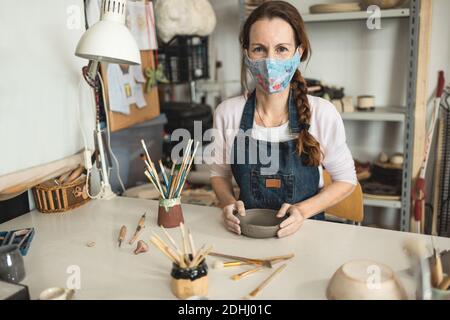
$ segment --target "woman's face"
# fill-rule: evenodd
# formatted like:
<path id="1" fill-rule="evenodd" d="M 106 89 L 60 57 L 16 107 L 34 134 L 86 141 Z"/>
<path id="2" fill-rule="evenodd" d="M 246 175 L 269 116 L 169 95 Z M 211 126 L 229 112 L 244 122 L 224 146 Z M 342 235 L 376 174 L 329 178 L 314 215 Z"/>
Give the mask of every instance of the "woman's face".
<path id="1" fill-rule="evenodd" d="M 295 54 L 296 46 L 294 32 L 289 23 L 279 18 L 274 18 L 272 19 L 267 19 L 259 20 L 253 24 L 250 30 L 249 43 L 249 48 L 247 52 L 249 58 L 255 60 L 268 58 L 279 59 L 285 59 L 290 58 Z"/>

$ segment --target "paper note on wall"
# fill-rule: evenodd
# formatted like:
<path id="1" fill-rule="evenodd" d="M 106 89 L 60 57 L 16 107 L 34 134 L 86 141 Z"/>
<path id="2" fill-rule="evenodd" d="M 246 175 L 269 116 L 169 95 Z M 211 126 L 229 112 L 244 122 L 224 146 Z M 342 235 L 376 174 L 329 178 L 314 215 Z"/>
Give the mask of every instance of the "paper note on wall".
<path id="1" fill-rule="evenodd" d="M 153 8 L 153 4 L 151 2 L 147 4 L 139 2 L 128 2 L 127 25 L 134 37 L 137 43 L 140 50 L 157 50 L 157 43 L 155 25 L 155 20 Z"/>
<path id="2" fill-rule="evenodd" d="M 144 94 L 142 86 L 140 83 L 136 83 L 134 93 L 136 101 L 136 106 L 137 104 L 138 108 L 142 108 L 146 106 L 147 104 Z"/>
<path id="3" fill-rule="evenodd" d="M 144 83 L 147 81 L 143 74 L 142 69 L 140 65 L 130 65 L 130 73 L 133 74 L 135 80 L 140 83 Z"/>
<path id="4" fill-rule="evenodd" d="M 115 64 L 109 64 L 107 69 L 108 81 L 108 88 L 109 106 L 111 111 L 126 114 L 130 114 L 130 110 L 128 100 L 126 96 L 123 75 L 123 73 L 119 65 Z"/>

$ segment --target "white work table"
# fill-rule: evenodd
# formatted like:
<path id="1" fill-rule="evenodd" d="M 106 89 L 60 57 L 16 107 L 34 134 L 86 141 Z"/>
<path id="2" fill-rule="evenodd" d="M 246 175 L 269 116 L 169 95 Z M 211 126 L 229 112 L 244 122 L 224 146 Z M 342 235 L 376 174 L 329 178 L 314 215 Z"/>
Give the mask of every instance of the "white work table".
<path id="1" fill-rule="evenodd" d="M 26 277 L 22 283 L 28 285 L 32 299 L 37 299 L 40 292 L 47 288 L 56 286 L 65 287 L 73 266 L 79 266 L 81 273 L 81 289 L 76 292 L 75 299 L 174 299 L 170 289 L 171 262 L 148 242 L 152 231 L 163 234 L 156 224 L 157 202 L 146 200 L 119 197 L 109 201 L 97 200 L 64 214 L 43 214 L 35 211 L 0 225 L 0 231 L 34 227 L 36 232 L 27 256 L 25 257 Z M 430 242 L 430 237 L 419 235 L 334 223 L 307 220 L 296 235 L 281 239 L 252 239 L 232 234 L 223 227 L 219 209 L 192 205 L 183 205 L 185 223 L 192 231 L 197 248 L 204 244 L 213 245 L 215 251 L 228 254 L 258 258 L 294 253 L 295 257 L 289 261 L 286 269 L 274 279 L 257 298 L 262 299 L 324 299 L 327 282 L 340 265 L 354 259 L 367 258 L 390 266 L 397 274 L 412 298 L 415 284 L 405 270 L 409 267 L 408 260 L 402 249 L 403 242 L 410 237 L 424 237 Z M 230 279 L 230 275 L 243 271 L 246 267 L 236 267 L 225 269 L 212 269 L 214 258 L 209 256 L 209 299 L 242 299 L 270 274 L 271 270 L 266 270 L 236 282 Z M 149 252 L 138 255 L 133 254 L 134 247 L 124 242 L 121 249 L 117 247 L 118 231 L 123 224 L 128 227 L 127 242 L 136 226 L 137 222 L 143 212 L 147 212 L 146 227 L 140 238 L 150 244 Z M 450 249 L 450 238 L 437 238 L 436 243 L 440 250 Z M 170 234 L 179 239 L 179 228 L 169 230 Z M 89 241 L 95 241 L 95 247 L 86 246 Z"/>

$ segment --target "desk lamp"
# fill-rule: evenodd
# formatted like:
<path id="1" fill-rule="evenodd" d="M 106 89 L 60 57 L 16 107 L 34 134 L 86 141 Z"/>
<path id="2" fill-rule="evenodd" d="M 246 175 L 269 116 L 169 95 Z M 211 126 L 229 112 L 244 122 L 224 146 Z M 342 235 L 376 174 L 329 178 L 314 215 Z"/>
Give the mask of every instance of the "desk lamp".
<path id="1" fill-rule="evenodd" d="M 102 130 L 100 126 L 100 102 L 102 93 L 98 74 L 100 62 L 134 65 L 141 63 L 140 52 L 135 40 L 131 33 L 125 25 L 126 15 L 127 0 L 102 0 L 101 7 L 101 15 L 100 20 L 85 32 L 80 39 L 76 48 L 75 55 L 89 60 L 88 66 L 83 67 L 82 72 L 86 81 L 94 90 L 96 106 L 96 117 L 95 138 L 99 153 L 101 190 L 98 197 L 101 199 L 111 199 L 116 196 L 112 191 L 109 181 L 106 163 L 104 146 L 102 139 Z"/>

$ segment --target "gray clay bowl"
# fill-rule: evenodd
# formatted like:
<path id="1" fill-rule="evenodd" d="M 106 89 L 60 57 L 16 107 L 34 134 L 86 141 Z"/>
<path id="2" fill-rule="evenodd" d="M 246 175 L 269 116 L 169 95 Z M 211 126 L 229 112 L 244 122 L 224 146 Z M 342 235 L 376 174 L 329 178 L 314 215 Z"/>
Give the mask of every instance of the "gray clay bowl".
<path id="1" fill-rule="evenodd" d="M 245 211 L 247 215 L 243 217 L 238 214 L 236 215 L 240 221 L 241 233 L 248 237 L 261 239 L 264 238 L 269 238 L 276 237 L 277 233 L 280 228 L 279 226 L 286 217 L 282 218 L 277 218 L 276 215 L 278 211 L 267 209 L 249 209 Z"/>

